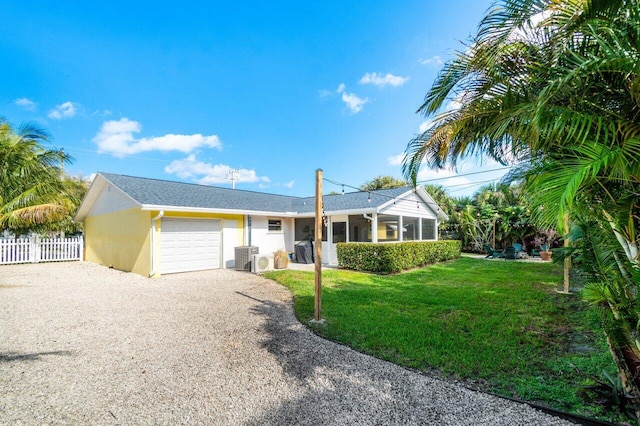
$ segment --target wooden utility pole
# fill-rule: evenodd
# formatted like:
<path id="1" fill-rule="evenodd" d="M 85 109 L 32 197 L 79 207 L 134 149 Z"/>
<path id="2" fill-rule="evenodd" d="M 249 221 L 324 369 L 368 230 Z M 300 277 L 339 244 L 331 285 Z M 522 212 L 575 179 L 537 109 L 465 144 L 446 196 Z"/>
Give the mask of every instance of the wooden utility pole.
<path id="1" fill-rule="evenodd" d="M 315 277 L 314 320 L 319 322 L 321 319 L 321 312 L 322 280 L 322 231 L 323 217 L 322 194 L 322 179 L 323 173 L 322 169 L 317 169 L 316 172 L 315 219 Z"/>

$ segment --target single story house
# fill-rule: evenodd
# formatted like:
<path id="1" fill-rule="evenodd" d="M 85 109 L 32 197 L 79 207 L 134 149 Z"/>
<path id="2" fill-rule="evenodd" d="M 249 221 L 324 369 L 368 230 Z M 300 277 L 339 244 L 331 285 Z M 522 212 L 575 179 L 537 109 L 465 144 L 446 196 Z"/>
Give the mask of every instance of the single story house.
<path id="1" fill-rule="evenodd" d="M 84 223 L 86 260 L 122 270 L 148 276 L 179 272 L 235 267 L 235 246 L 258 246 L 260 255 L 280 250 L 293 251 L 296 243 L 314 236 L 315 197 L 304 198 L 106 173 L 97 173 L 76 215 L 76 220 Z M 392 242 L 412 240 L 436 240 L 438 236 L 438 223 L 449 218 L 423 188 L 404 187 L 370 192 L 365 191 L 323 196 L 325 223 L 322 239 L 323 262 L 337 264 L 336 243 L 341 242 Z"/>

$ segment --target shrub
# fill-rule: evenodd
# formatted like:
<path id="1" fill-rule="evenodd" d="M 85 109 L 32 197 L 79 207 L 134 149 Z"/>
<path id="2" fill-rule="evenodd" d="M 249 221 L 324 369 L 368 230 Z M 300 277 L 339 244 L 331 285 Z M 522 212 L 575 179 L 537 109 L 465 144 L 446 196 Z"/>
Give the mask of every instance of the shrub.
<path id="1" fill-rule="evenodd" d="M 445 241 L 429 241 L 389 243 L 337 243 L 338 262 L 340 266 L 349 269 L 384 274 L 395 273 L 405 270 L 460 257 L 461 253 L 461 242 L 457 240 L 449 240 Z"/>

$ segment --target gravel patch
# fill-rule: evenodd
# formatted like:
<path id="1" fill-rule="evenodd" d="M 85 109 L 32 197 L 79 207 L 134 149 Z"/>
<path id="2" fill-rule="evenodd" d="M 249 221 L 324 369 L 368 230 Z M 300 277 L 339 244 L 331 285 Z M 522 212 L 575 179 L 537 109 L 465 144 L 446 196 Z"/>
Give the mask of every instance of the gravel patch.
<path id="1" fill-rule="evenodd" d="M 294 318 L 290 292 L 279 285 L 249 273 L 221 270 L 169 275 L 154 280 L 85 262 L 0 266 L 0 424 L 238 424 L 255 425 L 274 424 L 326 425 L 379 424 L 502 425 L 561 425 L 572 424 L 523 405 L 440 381 L 357 352 L 314 335 Z"/>

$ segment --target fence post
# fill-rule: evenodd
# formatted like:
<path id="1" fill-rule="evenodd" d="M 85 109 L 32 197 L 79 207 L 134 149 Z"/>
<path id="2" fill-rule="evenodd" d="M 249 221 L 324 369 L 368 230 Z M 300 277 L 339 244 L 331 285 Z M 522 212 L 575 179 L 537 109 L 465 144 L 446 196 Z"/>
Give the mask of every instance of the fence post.
<path id="1" fill-rule="evenodd" d="M 79 260 L 82 261 L 84 260 L 84 240 L 83 236 L 80 236 L 78 237 L 79 241 Z"/>
<path id="2" fill-rule="evenodd" d="M 33 236 L 34 248 L 34 258 L 33 262 L 38 264 L 41 260 L 41 244 L 40 237 L 39 235 L 35 235 Z"/>

